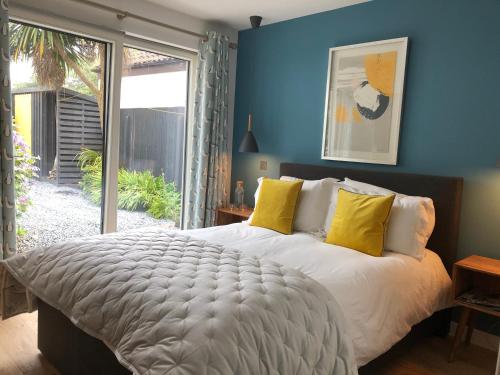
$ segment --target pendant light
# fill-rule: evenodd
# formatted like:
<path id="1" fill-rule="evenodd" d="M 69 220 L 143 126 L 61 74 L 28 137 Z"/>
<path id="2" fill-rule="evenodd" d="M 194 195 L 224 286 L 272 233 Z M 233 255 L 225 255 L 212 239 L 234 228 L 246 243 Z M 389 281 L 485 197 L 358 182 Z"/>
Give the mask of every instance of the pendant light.
<path id="1" fill-rule="evenodd" d="M 258 153 L 259 149 L 255 138 L 252 132 L 252 115 L 251 112 L 248 116 L 248 124 L 247 131 L 241 143 L 239 148 L 239 152 L 249 152 Z"/>
<path id="2" fill-rule="evenodd" d="M 245 134 L 239 147 L 239 152 L 245 152 L 258 153 L 259 151 L 258 145 L 255 137 L 252 132 L 252 119 L 253 121 L 252 113 L 249 113 L 248 118 L 247 132 Z M 250 22 L 253 30 L 259 28 L 263 17 L 257 16 L 250 16 Z"/>

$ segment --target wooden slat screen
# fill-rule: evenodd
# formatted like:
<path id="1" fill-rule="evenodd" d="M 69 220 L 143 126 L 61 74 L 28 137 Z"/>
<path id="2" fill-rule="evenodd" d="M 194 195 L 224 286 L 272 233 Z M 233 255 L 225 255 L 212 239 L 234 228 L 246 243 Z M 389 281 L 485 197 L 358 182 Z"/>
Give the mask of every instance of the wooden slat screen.
<path id="1" fill-rule="evenodd" d="M 59 160 L 57 174 L 57 181 L 59 185 L 68 185 L 77 186 L 81 178 L 82 174 L 78 165 L 77 154 L 85 148 L 103 152 L 103 137 L 100 123 L 99 110 L 96 101 L 92 98 L 76 93 L 73 91 L 59 90 L 57 98 L 57 153 Z"/>

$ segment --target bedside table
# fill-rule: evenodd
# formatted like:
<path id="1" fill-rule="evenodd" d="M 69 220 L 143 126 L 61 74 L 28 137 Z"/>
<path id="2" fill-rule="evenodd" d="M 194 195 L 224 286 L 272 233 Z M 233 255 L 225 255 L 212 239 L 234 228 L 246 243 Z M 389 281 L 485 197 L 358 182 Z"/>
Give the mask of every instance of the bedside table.
<path id="1" fill-rule="evenodd" d="M 466 258 L 455 263 L 453 268 L 452 287 L 454 302 L 461 310 L 458 324 L 451 351 L 450 350 L 449 361 L 453 361 L 456 350 L 459 346 L 466 326 L 468 326 L 465 342 L 469 344 L 474 327 L 473 322 L 475 314 L 479 312 L 488 314 L 493 316 L 500 317 L 500 311 L 475 301 L 468 301 L 463 296 L 468 292 L 474 290 L 475 294 L 491 295 L 500 293 L 500 260 L 474 255 Z"/>
<path id="2" fill-rule="evenodd" d="M 217 211 L 216 225 L 225 225 L 234 223 L 238 223 L 248 219 L 251 215 L 253 213 L 253 209 L 247 208 L 249 209 L 244 209 L 224 207 L 225 208 L 218 208 Z"/>

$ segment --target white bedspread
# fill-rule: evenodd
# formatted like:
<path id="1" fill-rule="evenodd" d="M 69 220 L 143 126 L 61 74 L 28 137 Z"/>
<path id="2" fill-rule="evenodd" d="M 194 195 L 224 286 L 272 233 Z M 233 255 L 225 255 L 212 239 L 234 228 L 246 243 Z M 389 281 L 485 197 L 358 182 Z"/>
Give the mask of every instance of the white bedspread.
<path id="1" fill-rule="evenodd" d="M 297 268 L 326 287 L 340 304 L 347 321 L 347 331 L 353 341 L 357 365 L 361 366 L 382 354 L 406 335 L 414 325 L 428 317 L 434 312 L 449 306 L 451 293 L 451 281 L 438 255 L 427 249 L 424 259 L 420 261 L 402 254 L 386 252 L 384 256 L 379 258 L 348 249 L 323 243 L 321 239 L 305 233 L 297 233 L 286 236 L 273 231 L 242 223 L 225 226 L 185 231 L 191 236 L 239 249 L 244 253 L 275 261 L 288 267 Z"/>
<path id="2" fill-rule="evenodd" d="M 35 294 L 70 318 L 75 325 L 105 342 L 123 364 L 136 374 L 161 375 L 284 374 L 353 375 L 357 372 L 350 336 L 346 333 L 343 313 L 332 295 L 321 285 L 298 270 L 285 267 L 268 259 L 260 259 L 230 248 L 190 237 L 185 233 L 165 230 L 157 227 L 72 240 L 14 256 L 2 262 L 11 275 Z"/>

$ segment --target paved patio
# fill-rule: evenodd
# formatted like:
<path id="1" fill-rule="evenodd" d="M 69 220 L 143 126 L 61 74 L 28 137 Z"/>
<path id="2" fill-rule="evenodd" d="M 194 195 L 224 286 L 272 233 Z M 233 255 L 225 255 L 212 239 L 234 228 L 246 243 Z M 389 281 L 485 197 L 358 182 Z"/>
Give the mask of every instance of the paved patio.
<path id="1" fill-rule="evenodd" d="M 62 187 L 50 182 L 35 181 L 28 196 L 32 199 L 32 204 L 17 222 L 28 232 L 19 242 L 18 247 L 19 251 L 25 251 L 38 246 L 45 246 L 68 239 L 93 235 L 100 233 L 101 210 L 83 197 L 81 190 L 69 187 Z M 145 212 L 134 211 L 118 210 L 118 231 L 154 225 L 167 225 L 175 228 L 174 221 L 154 219 Z"/>

